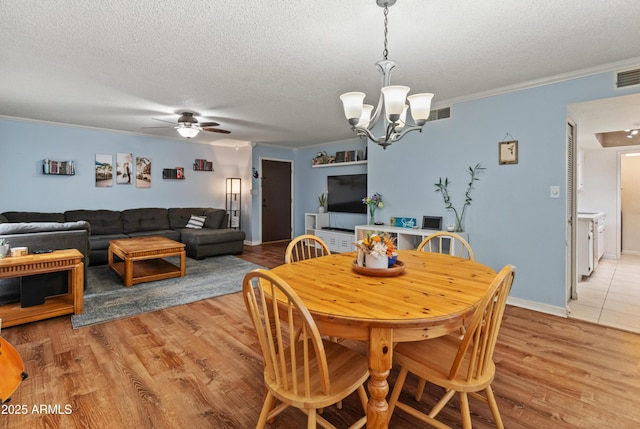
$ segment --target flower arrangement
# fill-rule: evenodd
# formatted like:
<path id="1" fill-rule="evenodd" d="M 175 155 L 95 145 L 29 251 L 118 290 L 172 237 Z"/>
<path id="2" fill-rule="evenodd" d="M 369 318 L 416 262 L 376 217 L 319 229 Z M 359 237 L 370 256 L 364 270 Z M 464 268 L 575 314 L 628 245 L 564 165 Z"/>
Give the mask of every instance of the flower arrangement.
<path id="1" fill-rule="evenodd" d="M 366 254 L 381 257 L 385 256 L 392 257 L 395 250 L 395 238 L 393 238 L 387 233 L 374 233 L 368 232 L 366 236 L 361 240 L 354 243 L 357 248 Z"/>
<path id="2" fill-rule="evenodd" d="M 382 200 L 382 196 L 378 193 L 374 193 L 371 197 L 367 197 L 362 200 L 363 204 L 368 205 L 369 211 L 369 224 L 375 224 L 375 209 L 384 207 L 384 204 Z"/>

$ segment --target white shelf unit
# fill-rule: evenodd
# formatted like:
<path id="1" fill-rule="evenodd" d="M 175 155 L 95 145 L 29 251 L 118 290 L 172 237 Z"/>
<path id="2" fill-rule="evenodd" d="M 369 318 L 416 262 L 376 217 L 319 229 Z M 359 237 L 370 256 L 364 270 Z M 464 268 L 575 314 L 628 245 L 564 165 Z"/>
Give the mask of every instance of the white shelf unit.
<path id="1" fill-rule="evenodd" d="M 355 227 L 355 241 L 362 239 L 365 236 L 367 232 L 375 233 L 376 232 L 386 232 L 396 239 L 396 248 L 400 250 L 415 250 L 422 240 L 428 236 L 439 231 L 433 230 L 418 229 L 395 227 L 383 225 L 360 225 Z M 456 233 L 468 241 L 468 233 L 464 232 Z"/>
<path id="2" fill-rule="evenodd" d="M 340 162 L 334 163 L 320 164 L 312 165 L 312 168 L 336 167 L 342 166 L 367 164 L 368 160 L 362 160 L 358 161 Z"/>
<path id="3" fill-rule="evenodd" d="M 356 247 L 353 245 L 354 237 L 354 233 L 343 231 L 328 230 L 323 228 L 329 226 L 329 213 L 305 213 L 305 233 L 315 235 L 323 240 L 327 245 L 332 253 L 338 253 L 354 251 Z"/>

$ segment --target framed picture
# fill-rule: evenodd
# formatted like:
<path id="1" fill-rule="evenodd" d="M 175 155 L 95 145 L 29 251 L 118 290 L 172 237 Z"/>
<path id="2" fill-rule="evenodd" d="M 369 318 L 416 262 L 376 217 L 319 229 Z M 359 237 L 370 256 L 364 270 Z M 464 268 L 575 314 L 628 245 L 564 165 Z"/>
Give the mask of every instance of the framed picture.
<path id="1" fill-rule="evenodd" d="M 422 229 L 438 230 L 438 231 L 442 230 L 442 217 L 440 216 L 423 216 L 422 227 Z"/>
<path id="2" fill-rule="evenodd" d="M 113 156 L 106 154 L 96 154 L 95 159 L 95 183 L 96 187 L 111 187 L 113 184 Z"/>
<path id="3" fill-rule="evenodd" d="M 136 187 L 141 188 L 151 188 L 151 160 L 146 157 L 136 157 Z"/>
<path id="4" fill-rule="evenodd" d="M 117 153 L 116 160 L 116 184 L 132 184 L 133 164 L 132 165 L 133 157 L 131 153 Z"/>
<path id="5" fill-rule="evenodd" d="M 508 164 L 518 164 L 518 143 L 517 139 L 512 141 L 505 141 L 499 142 L 499 165 Z"/>

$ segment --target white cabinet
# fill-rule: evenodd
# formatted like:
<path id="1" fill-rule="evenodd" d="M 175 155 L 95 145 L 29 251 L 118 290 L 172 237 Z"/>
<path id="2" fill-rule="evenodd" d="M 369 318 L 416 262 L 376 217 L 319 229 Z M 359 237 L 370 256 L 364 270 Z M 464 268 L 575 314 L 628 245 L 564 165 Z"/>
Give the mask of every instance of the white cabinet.
<path id="1" fill-rule="evenodd" d="M 329 225 L 329 213 L 305 213 L 305 234 L 315 234 L 315 230 L 320 229 Z"/>
<path id="2" fill-rule="evenodd" d="M 434 230 L 416 229 L 374 225 L 359 225 L 361 226 L 356 226 L 355 231 L 356 240 L 360 240 L 365 236 L 367 232 L 386 232 L 396 239 L 396 248 L 400 250 L 415 250 L 422 240 L 428 236 L 438 231 Z M 460 236 L 469 242 L 468 233 L 465 232 L 455 233 Z"/>
<path id="3" fill-rule="evenodd" d="M 353 245 L 354 239 L 354 233 L 351 231 L 345 231 L 329 229 L 323 229 L 329 226 L 329 213 L 305 213 L 305 233 L 315 235 L 323 240 L 327 245 L 332 253 L 338 253 L 354 251 L 356 247 Z"/>

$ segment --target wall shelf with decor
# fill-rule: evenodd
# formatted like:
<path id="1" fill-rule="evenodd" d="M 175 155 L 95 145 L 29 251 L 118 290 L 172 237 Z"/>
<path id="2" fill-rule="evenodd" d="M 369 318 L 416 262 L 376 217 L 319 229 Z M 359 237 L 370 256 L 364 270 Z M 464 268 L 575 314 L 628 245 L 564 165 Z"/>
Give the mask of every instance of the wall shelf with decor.
<path id="1" fill-rule="evenodd" d="M 204 171 L 213 172 L 214 170 L 213 168 L 212 161 L 208 161 L 205 159 L 195 159 L 193 166 L 193 170 L 196 171 Z"/>
<path id="2" fill-rule="evenodd" d="M 329 167 L 336 167 L 341 166 L 354 165 L 367 164 L 368 160 L 361 160 L 363 161 L 342 162 L 337 162 L 324 164 L 320 164 L 312 165 L 312 168 Z"/>
<path id="3" fill-rule="evenodd" d="M 62 161 L 54 161 L 47 159 L 43 159 L 42 172 L 45 175 L 72 176 L 75 175 L 75 166 L 74 161 L 70 160 Z"/>
<path id="4" fill-rule="evenodd" d="M 167 168 L 163 169 L 162 176 L 163 179 L 172 180 L 185 180 L 184 169 L 183 167 L 177 167 L 175 168 Z"/>

